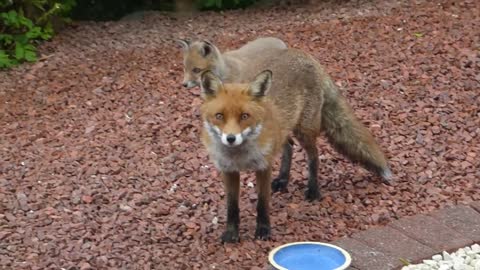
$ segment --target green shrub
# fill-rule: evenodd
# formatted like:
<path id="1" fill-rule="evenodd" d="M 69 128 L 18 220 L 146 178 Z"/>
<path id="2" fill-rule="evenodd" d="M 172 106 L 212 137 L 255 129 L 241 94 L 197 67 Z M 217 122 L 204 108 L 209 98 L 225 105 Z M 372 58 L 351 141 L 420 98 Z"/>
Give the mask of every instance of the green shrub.
<path id="1" fill-rule="evenodd" d="M 56 19 L 65 17 L 75 4 L 75 0 L 0 0 L 0 69 L 9 68 L 26 61 L 34 63 L 37 59 L 37 53 L 36 46 L 39 40 L 48 40 L 53 36 L 54 32 L 53 23 Z"/>

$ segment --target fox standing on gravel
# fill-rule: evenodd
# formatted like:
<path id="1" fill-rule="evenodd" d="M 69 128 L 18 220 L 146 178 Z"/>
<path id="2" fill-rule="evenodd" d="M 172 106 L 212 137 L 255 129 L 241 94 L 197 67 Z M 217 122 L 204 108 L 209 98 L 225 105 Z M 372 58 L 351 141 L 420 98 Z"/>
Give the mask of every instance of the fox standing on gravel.
<path id="1" fill-rule="evenodd" d="M 223 54 L 210 42 L 200 41 L 190 43 L 183 40 L 185 72 L 185 77 L 190 79 L 184 82 L 184 86 L 200 85 L 204 102 L 201 107 L 201 111 L 204 128 L 202 139 L 214 164 L 221 172 L 226 187 L 227 203 L 227 227 L 222 237 L 223 242 L 238 242 L 239 210 L 238 206 L 240 171 L 251 170 L 256 171 L 258 197 L 256 238 L 265 239 L 270 235 L 269 209 L 270 187 L 275 191 L 286 190 L 289 178 L 292 155 L 292 140 L 289 135 L 292 131 L 306 151 L 308 158 L 308 187 L 305 194 L 309 201 L 320 197 L 317 181 L 318 166 L 319 162 L 315 138 L 323 131 L 332 145 L 339 151 L 354 161 L 361 163 L 364 167 L 378 174 L 388 183 L 391 179 L 392 175 L 384 155 L 368 130 L 355 117 L 352 110 L 321 66 L 313 57 L 299 50 L 284 48 L 266 48 L 259 54 L 246 53 L 249 57 L 244 57 L 241 49 Z M 283 152 L 279 176 L 271 183 L 271 169 L 274 157 L 283 147 Z"/>

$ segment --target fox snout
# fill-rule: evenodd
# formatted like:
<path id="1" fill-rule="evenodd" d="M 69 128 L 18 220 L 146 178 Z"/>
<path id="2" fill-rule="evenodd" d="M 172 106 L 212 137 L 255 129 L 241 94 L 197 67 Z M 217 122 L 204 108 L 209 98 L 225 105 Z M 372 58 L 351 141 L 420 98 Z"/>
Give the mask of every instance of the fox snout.
<path id="1" fill-rule="evenodd" d="M 229 146 L 237 146 L 241 144 L 242 144 L 243 140 L 242 134 L 227 134 L 223 133 L 221 139 L 223 144 Z"/>
<path id="2" fill-rule="evenodd" d="M 212 124 L 205 120 L 204 125 L 206 129 L 211 138 L 215 140 L 225 146 L 230 147 L 238 146 L 245 142 L 246 139 L 252 134 L 248 131 L 252 129 L 249 128 L 245 131 L 236 134 L 231 132 L 225 132 L 219 128 L 219 127 Z"/>
<path id="3" fill-rule="evenodd" d="M 182 84 L 182 86 L 188 89 L 192 88 L 198 85 L 199 84 L 195 81 L 184 81 Z"/>

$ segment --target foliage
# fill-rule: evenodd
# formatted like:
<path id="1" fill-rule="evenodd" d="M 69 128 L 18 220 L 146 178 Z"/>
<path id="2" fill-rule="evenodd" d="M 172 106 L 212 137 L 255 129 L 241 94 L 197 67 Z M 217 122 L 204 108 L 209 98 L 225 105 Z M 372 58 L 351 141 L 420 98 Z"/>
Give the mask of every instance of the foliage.
<path id="1" fill-rule="evenodd" d="M 90 0 L 88 1 L 78 1 L 78 3 L 71 15 L 73 19 L 84 20 L 117 20 L 130 13 L 145 10 L 154 10 L 171 11 L 175 10 L 176 4 L 181 2 L 184 5 L 190 6 L 202 10 L 218 10 L 239 8 L 243 8 L 260 0 Z"/>
<path id="2" fill-rule="evenodd" d="M 79 1 L 77 7 L 73 10 L 71 15 L 73 19 L 82 20 L 93 20 L 97 21 L 110 20 L 116 20 L 129 13 L 142 9 L 146 9 L 151 8 L 147 5 L 152 1 L 144 0 L 91 0 L 87 1 Z M 165 2 L 162 0 L 160 0 L 160 2 Z"/>
<path id="3" fill-rule="evenodd" d="M 0 0 L 0 68 L 9 68 L 25 61 L 31 62 L 35 62 L 37 58 L 36 46 L 39 40 L 48 40 L 54 35 L 53 22 L 58 17 L 62 18 L 68 14 L 75 4 L 75 0 Z"/>
<path id="4" fill-rule="evenodd" d="M 243 8 L 256 2 L 255 0 L 198 0 L 197 3 L 201 9 L 215 9 L 217 10 L 224 9 Z"/>

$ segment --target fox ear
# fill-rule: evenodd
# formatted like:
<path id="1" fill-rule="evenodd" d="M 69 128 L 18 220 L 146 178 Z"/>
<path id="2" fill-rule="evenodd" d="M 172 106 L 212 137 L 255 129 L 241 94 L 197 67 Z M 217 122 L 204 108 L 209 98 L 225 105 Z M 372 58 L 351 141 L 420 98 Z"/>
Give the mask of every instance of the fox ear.
<path id="1" fill-rule="evenodd" d="M 211 54 L 215 51 L 215 46 L 210 42 L 206 40 L 203 40 L 203 42 L 202 46 L 200 50 L 202 56 L 205 57 L 206 57 Z"/>
<path id="2" fill-rule="evenodd" d="M 214 96 L 223 88 L 223 84 L 221 80 L 211 71 L 210 70 L 206 70 L 201 74 L 200 83 L 202 97 L 205 98 L 209 96 Z"/>
<path id="3" fill-rule="evenodd" d="M 188 40 L 184 39 L 176 39 L 176 42 L 181 46 L 184 51 L 188 50 L 190 46 L 190 42 Z"/>
<path id="4" fill-rule="evenodd" d="M 272 71 L 268 70 L 264 70 L 255 77 L 254 81 L 250 84 L 249 89 L 249 90 L 250 95 L 257 97 L 262 97 L 266 95 L 271 85 L 272 81 Z"/>

